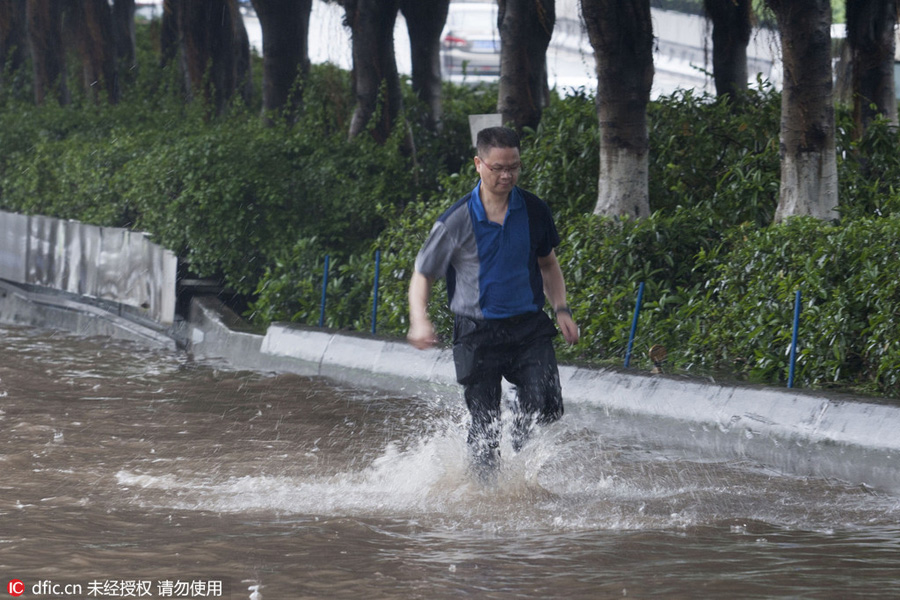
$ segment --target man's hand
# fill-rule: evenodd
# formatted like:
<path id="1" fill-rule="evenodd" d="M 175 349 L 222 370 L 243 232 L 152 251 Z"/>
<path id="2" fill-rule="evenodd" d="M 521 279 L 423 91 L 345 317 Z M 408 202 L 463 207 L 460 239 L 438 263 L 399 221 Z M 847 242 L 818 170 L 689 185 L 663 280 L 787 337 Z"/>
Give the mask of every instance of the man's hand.
<path id="1" fill-rule="evenodd" d="M 579 340 L 579 332 L 577 324 L 575 323 L 571 314 L 567 311 L 559 311 L 556 315 L 558 325 L 562 333 L 564 338 L 568 344 L 573 345 Z"/>
<path id="2" fill-rule="evenodd" d="M 421 350 L 427 349 L 435 346 L 438 342 L 432 322 L 428 318 L 411 323 L 407 338 L 411 345 Z"/>

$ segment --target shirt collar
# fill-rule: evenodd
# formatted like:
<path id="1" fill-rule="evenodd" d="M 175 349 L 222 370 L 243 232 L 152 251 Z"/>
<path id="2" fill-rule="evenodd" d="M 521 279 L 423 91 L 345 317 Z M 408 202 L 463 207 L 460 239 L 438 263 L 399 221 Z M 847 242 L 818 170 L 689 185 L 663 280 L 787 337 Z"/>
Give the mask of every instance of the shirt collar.
<path id="1" fill-rule="evenodd" d="M 481 181 L 479 180 L 472 192 L 470 202 L 472 209 L 477 220 L 483 222 L 488 220 L 483 204 L 480 197 L 480 193 Z M 510 193 L 508 209 L 508 212 L 522 208 L 525 204 L 518 186 L 514 186 Z"/>

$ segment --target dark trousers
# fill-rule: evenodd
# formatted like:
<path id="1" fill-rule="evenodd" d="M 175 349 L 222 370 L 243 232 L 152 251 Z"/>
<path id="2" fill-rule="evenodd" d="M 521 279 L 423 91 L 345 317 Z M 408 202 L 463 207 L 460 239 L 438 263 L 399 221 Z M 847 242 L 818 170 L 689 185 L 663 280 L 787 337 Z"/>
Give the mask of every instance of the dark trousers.
<path id="1" fill-rule="evenodd" d="M 559 419 L 564 412 L 557 363 L 552 341 L 557 332 L 555 325 L 544 312 L 540 311 L 506 319 L 480 320 L 457 316 L 455 321 L 453 351 L 458 383 L 463 384 L 465 400 L 472 420 L 467 440 L 477 462 L 496 461 L 501 431 L 501 379 L 505 378 L 516 387 L 517 399 L 512 435 L 513 448 L 518 452 L 534 425 L 550 423 Z"/>

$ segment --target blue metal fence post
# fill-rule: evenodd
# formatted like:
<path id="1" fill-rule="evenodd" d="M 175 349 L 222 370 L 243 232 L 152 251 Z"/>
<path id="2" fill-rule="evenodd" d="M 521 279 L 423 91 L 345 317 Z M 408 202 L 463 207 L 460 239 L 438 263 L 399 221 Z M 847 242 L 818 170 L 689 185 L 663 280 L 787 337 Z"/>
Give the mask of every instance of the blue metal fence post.
<path id="1" fill-rule="evenodd" d="M 380 275 L 380 259 L 381 257 L 380 250 L 376 250 L 375 257 L 375 269 L 373 289 L 372 315 L 371 322 L 371 332 L 374 336 L 376 332 L 378 302 L 379 273 Z"/>
<path id="2" fill-rule="evenodd" d="M 319 327 L 323 327 L 325 322 L 325 311 L 327 292 L 328 277 L 330 256 L 325 254 L 322 288 L 320 312 Z"/>
<path id="3" fill-rule="evenodd" d="M 796 290 L 792 337 L 790 353 L 789 373 L 787 387 L 791 388 L 793 387 L 795 371 L 797 346 L 799 323 L 799 319 L 801 308 L 801 290 Z"/>
<path id="4" fill-rule="evenodd" d="M 624 367 L 629 368 L 634 339 L 636 331 L 645 283 L 641 281 L 639 287 L 630 334 L 625 357 L 625 362 Z"/>

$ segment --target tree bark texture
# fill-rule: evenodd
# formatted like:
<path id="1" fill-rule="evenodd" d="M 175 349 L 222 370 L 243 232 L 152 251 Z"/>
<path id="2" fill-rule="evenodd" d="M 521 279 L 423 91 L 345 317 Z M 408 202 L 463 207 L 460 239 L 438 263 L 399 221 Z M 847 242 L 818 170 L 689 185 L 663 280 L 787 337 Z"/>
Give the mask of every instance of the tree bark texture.
<path id="1" fill-rule="evenodd" d="M 199 91 L 217 114 L 221 114 L 234 94 L 239 90 L 243 93 L 245 84 L 249 74 L 249 41 L 235 0 L 227 0 L 223 2 L 209 2 L 205 0 L 174 0 L 188 91 L 193 95 Z"/>
<path id="2" fill-rule="evenodd" d="M 250 43 L 249 38 L 237 0 L 230 0 L 228 4 L 231 15 L 232 33 L 232 45 L 235 56 L 235 72 L 236 92 L 240 94 L 245 103 L 249 103 L 253 94 L 252 69 Z"/>
<path id="3" fill-rule="evenodd" d="M 63 4 L 62 0 L 26 0 L 26 15 L 29 49 L 32 59 L 34 78 L 33 84 L 36 104 L 41 105 L 47 100 L 48 96 L 55 97 L 58 102 L 64 105 L 70 102 L 65 70 L 65 52 L 62 33 L 62 16 Z"/>
<path id="4" fill-rule="evenodd" d="M 302 86 L 297 83 L 305 81 L 310 69 L 308 46 L 310 17 L 313 0 L 253 0 L 253 5 L 259 18 L 262 31 L 263 55 L 263 111 L 267 114 L 282 110 L 291 122 L 302 103 Z"/>
<path id="5" fill-rule="evenodd" d="M 526 127 L 535 129 L 540 122 L 542 112 L 548 101 L 546 54 L 555 24 L 555 0 L 498 0 L 498 26 L 501 42 L 501 62 L 498 101 L 498 109 L 504 123 L 510 123 L 519 131 Z"/>
<path id="6" fill-rule="evenodd" d="M 114 0 L 112 7 L 113 28 L 115 43 L 115 53 L 117 64 L 120 70 L 120 76 L 126 73 L 133 74 L 136 64 L 135 12 L 135 0 Z M 126 79 L 135 79 L 131 74 Z"/>
<path id="7" fill-rule="evenodd" d="M 598 76 L 597 110 L 600 129 L 600 167 L 598 199 L 593 213 L 604 216 L 641 218 L 650 215 L 648 186 L 649 156 L 649 141 L 647 111 L 654 72 L 653 63 L 653 35 L 649 0 L 581 0 L 582 11 L 591 44 L 594 50 Z"/>
<path id="8" fill-rule="evenodd" d="M 179 53 L 179 40 L 178 11 L 176 5 L 176 0 L 164 0 L 162 13 L 160 37 L 160 66 L 165 67 L 175 61 Z"/>
<path id="9" fill-rule="evenodd" d="M 6 87 L 14 74 L 24 66 L 28 53 L 26 29 L 26 9 L 25 0 L 0 0 L 0 89 Z"/>
<path id="10" fill-rule="evenodd" d="M 747 49 L 752 31 L 751 22 L 752 0 L 704 0 L 705 11 L 713 25 L 712 37 L 713 49 L 713 74 L 717 95 L 735 97 L 741 92 L 746 90 L 748 82 Z"/>
<path id="11" fill-rule="evenodd" d="M 119 98 L 119 85 L 116 64 L 112 14 L 107 0 L 84 0 L 70 5 L 66 15 L 72 17 L 71 29 L 82 65 L 83 81 L 85 90 L 93 95 L 95 101 L 100 99 L 102 92 L 110 103 L 117 103 Z"/>
<path id="12" fill-rule="evenodd" d="M 826 220 L 837 218 L 837 176 L 835 140 L 835 122 L 831 60 L 831 6 L 829 0 L 766 0 L 777 16 L 780 31 L 784 65 L 780 143 L 781 155 L 781 174 L 780 197 L 775 216 L 776 223 L 794 216 L 806 215 Z"/>
<path id="13" fill-rule="evenodd" d="M 412 64 L 412 88 L 417 97 L 425 103 L 429 110 L 427 125 L 433 130 L 439 129 L 442 112 L 442 84 L 440 58 L 440 36 L 447 17 L 450 0 L 400 0 L 400 9 L 406 21 L 410 41 Z"/>
<path id="14" fill-rule="evenodd" d="M 400 114 L 402 106 L 400 82 L 394 54 L 393 31 L 399 6 L 398 0 L 345 0 L 343 4 L 345 9 L 345 23 L 351 30 L 353 66 L 353 89 L 356 100 L 356 107 L 351 121 L 349 137 L 353 138 L 363 132 L 374 118 L 372 133 L 378 143 L 384 143 L 390 135 L 394 122 Z"/>
<path id="15" fill-rule="evenodd" d="M 847 4 L 847 42 L 849 46 L 853 96 L 855 138 L 860 138 L 873 120 L 882 115 L 897 124 L 897 102 L 894 84 L 895 30 L 897 23 L 898 4 L 896 0 L 856 0 Z"/>

